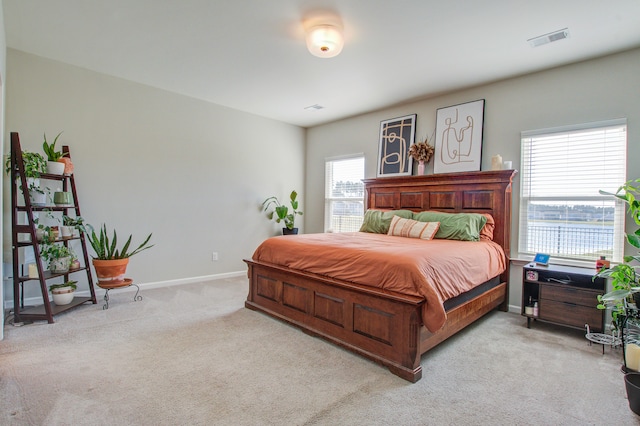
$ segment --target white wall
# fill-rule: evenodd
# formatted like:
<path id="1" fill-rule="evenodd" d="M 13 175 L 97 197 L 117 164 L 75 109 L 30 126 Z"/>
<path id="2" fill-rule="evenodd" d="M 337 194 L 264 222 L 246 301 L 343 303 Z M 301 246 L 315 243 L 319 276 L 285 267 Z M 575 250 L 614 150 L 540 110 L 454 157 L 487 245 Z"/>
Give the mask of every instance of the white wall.
<path id="1" fill-rule="evenodd" d="M 276 225 L 267 221 L 260 209 L 261 202 L 269 196 L 287 197 L 292 188 L 299 189 L 303 203 L 305 140 L 305 129 L 105 75 L 10 49 L 7 56 L 7 101 L 5 138 L 11 131 L 19 132 L 23 149 L 42 152 L 43 132 L 50 138 L 63 131 L 60 141 L 70 146 L 82 215 L 94 227 L 105 221 L 110 229 L 116 227 L 122 240 L 132 233 L 136 244 L 152 231 L 154 247 L 132 258 L 126 274 L 140 284 L 247 271 L 242 259 L 251 257 L 254 249 L 265 238 L 278 232 Z M 4 176 L 3 214 L 5 262 L 10 262 L 10 207 L 8 179 Z M 211 262 L 213 251 L 219 252 L 219 261 Z M 6 299 L 13 297 L 8 289 Z"/>
<path id="2" fill-rule="evenodd" d="M 309 129 L 307 136 L 307 173 L 305 225 L 308 232 L 323 232 L 324 158 L 360 152 L 365 152 L 365 174 L 367 178 L 375 177 L 377 148 L 380 121 L 417 112 L 416 135 L 418 140 L 434 133 L 436 109 L 479 99 L 486 99 L 484 128 L 482 170 L 490 169 L 491 157 L 498 153 L 506 160 L 512 160 L 515 168 L 520 169 L 520 131 L 538 129 L 624 117 L 628 118 L 628 163 L 627 174 L 629 179 L 640 177 L 638 166 L 640 159 L 640 48 L 631 51 L 477 87 L 395 107 Z M 513 190 L 512 258 L 516 259 L 520 185 L 517 177 Z M 521 263 L 512 266 L 512 278 L 510 286 L 510 305 L 519 307 L 521 295 Z M 428 166 L 428 173 L 432 173 L 432 161 Z"/>
<path id="3" fill-rule="evenodd" d="M 0 0 L 0 148 L 1 152 L 4 152 L 4 136 L 5 100 L 5 92 L 6 60 L 6 39 L 3 12 L 3 2 Z M 3 340 L 4 322 L 4 314 L 0 319 L 0 340 Z M 0 288 L 0 301 L 4 301 L 4 284 Z M 0 247 L 0 258 L 4 258 L 4 247 Z M 0 196 L 3 196 L 3 188 L 0 186 Z M 4 231 L 0 229 L 0 236 L 4 236 Z M 5 274 L 3 270 L 3 283 Z"/>

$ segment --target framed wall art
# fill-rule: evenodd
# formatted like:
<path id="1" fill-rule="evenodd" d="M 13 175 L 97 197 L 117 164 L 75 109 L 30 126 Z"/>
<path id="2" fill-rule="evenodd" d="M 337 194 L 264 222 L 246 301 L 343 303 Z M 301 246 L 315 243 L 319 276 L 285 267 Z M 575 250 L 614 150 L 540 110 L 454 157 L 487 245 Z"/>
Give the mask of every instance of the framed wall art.
<path id="1" fill-rule="evenodd" d="M 436 131 L 434 165 L 434 173 L 445 173 L 471 171 L 480 171 L 481 165 L 483 130 L 484 109 L 485 99 L 438 109 L 436 115 Z"/>
<path id="2" fill-rule="evenodd" d="M 409 147 L 414 143 L 415 137 L 415 132 L 416 114 L 406 116 L 383 121 L 381 122 L 378 155 L 377 177 L 410 175 L 413 160 L 409 155 Z"/>

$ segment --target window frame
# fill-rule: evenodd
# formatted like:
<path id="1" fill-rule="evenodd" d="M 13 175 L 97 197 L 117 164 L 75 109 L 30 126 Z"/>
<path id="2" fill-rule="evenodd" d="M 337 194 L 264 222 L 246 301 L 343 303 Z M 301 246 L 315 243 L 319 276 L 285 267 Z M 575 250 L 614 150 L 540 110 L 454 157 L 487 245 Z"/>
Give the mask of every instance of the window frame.
<path id="1" fill-rule="evenodd" d="M 535 138 L 543 138 L 548 136 L 577 133 L 582 131 L 597 130 L 613 127 L 624 127 L 625 132 L 622 164 L 624 177 L 620 185 L 626 181 L 628 140 L 628 132 L 627 119 L 617 119 L 550 128 L 526 131 L 521 132 L 521 171 L 519 229 L 518 238 L 518 254 L 523 255 L 534 255 L 536 251 L 531 251 L 528 231 L 530 224 L 529 215 L 530 207 L 537 203 L 546 202 L 560 205 L 566 203 L 567 206 L 575 206 L 582 202 L 586 205 L 609 202 L 614 206 L 612 253 L 606 257 L 614 262 L 621 262 L 624 255 L 625 227 L 625 220 L 626 206 L 623 202 L 608 195 L 598 193 L 591 196 L 552 195 L 548 196 L 530 195 L 527 186 L 532 179 L 530 170 L 531 162 L 527 158 L 528 153 L 526 149 L 525 140 Z M 568 261 L 588 262 L 597 260 L 597 254 L 594 258 L 584 255 L 565 253 L 551 253 L 553 258 L 558 258 Z M 553 243 L 559 243 L 557 238 Z"/>
<path id="2" fill-rule="evenodd" d="M 333 163 L 341 161 L 360 159 L 362 160 L 362 179 L 365 179 L 366 161 L 365 153 L 356 153 L 347 155 L 325 158 L 325 180 L 324 184 L 325 188 L 325 197 L 324 232 L 351 232 L 359 230 L 360 224 L 357 229 L 346 231 L 335 230 L 332 226 L 331 219 L 332 205 L 337 202 L 362 202 L 362 218 L 364 218 L 365 194 L 363 189 L 362 198 L 348 197 L 336 197 L 331 195 L 330 182 L 333 182 L 333 178 L 329 179 L 328 165 Z"/>

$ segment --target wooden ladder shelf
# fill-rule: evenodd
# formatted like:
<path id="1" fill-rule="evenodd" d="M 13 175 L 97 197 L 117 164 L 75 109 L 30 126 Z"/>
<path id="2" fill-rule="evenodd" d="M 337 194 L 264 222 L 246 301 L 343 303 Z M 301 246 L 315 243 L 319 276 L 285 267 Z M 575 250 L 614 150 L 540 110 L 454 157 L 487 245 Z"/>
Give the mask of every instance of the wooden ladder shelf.
<path id="1" fill-rule="evenodd" d="M 55 175 L 51 174 L 41 174 L 40 179 L 62 182 L 62 191 L 72 191 L 73 205 L 35 205 L 31 202 L 30 191 L 25 171 L 25 166 L 18 133 L 12 131 L 11 136 L 10 172 L 11 180 L 12 231 L 13 277 L 14 319 L 14 324 L 32 320 L 47 320 L 49 324 L 54 322 L 54 316 L 88 302 L 97 303 L 84 233 L 70 237 L 58 238 L 53 243 L 68 246 L 73 240 L 79 240 L 82 253 L 79 259 L 83 262 L 79 268 L 71 269 L 65 273 L 55 273 L 45 270 L 36 234 L 37 222 L 36 215 L 41 212 L 51 212 L 51 214 L 66 215 L 72 212 L 77 218 L 81 215 L 76 188 L 74 174 Z M 86 273 L 91 297 L 75 297 L 70 304 L 59 306 L 49 300 L 47 281 L 62 276 L 65 282 L 69 280 L 69 275 L 77 273 Z M 43 304 L 25 308 L 24 303 L 24 288 L 28 283 L 39 283 Z M 34 278 L 24 273 L 25 252 L 32 249 L 39 278 Z M 70 158 L 69 146 L 63 146 L 63 152 Z M 24 200 L 18 200 L 20 191 Z"/>

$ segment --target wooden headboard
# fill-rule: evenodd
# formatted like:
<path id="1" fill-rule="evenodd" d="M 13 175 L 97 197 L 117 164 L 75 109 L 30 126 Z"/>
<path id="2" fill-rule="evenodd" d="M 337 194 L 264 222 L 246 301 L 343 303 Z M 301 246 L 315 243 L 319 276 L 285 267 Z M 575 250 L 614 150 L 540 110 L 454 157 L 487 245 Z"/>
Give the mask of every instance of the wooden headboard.
<path id="1" fill-rule="evenodd" d="M 510 258 L 511 199 L 512 181 L 517 172 L 513 170 L 501 170 L 497 171 L 485 171 L 416 176 L 377 178 L 364 180 L 366 195 L 366 208 L 381 209 L 405 209 L 415 211 L 433 210 L 447 212 L 490 213 L 495 220 L 494 241 L 503 247 L 507 260 Z"/>

